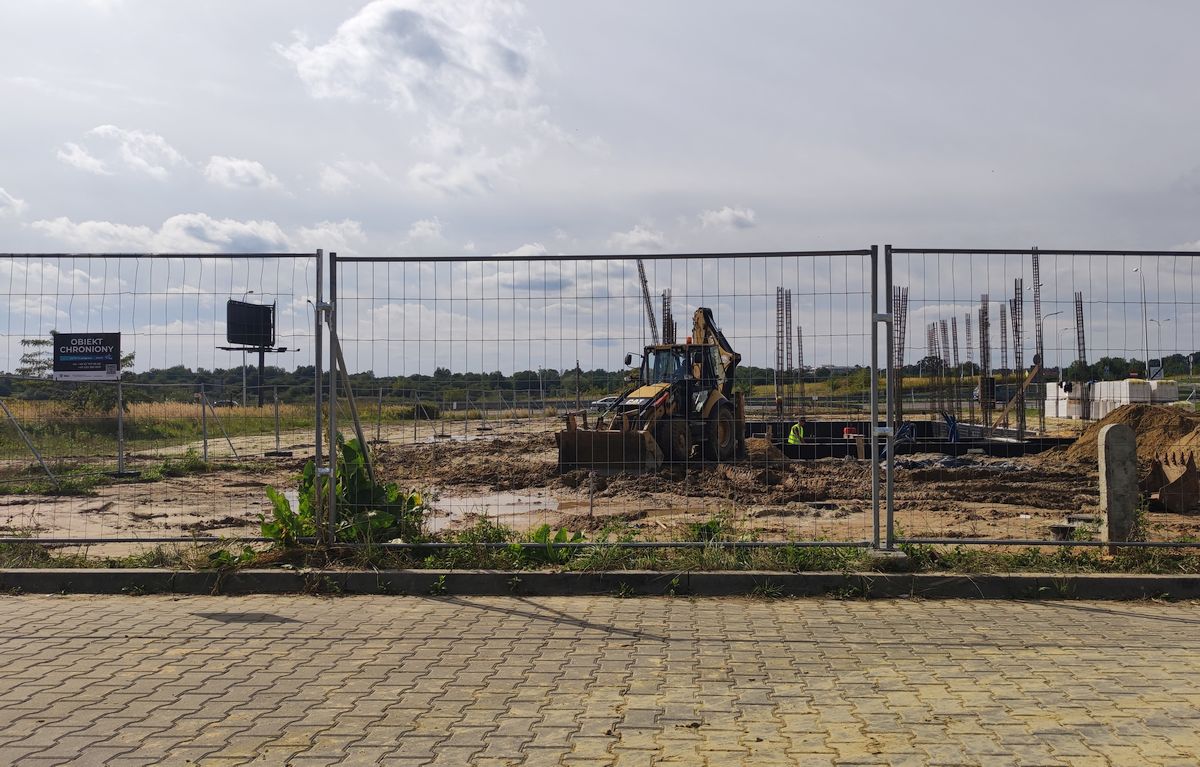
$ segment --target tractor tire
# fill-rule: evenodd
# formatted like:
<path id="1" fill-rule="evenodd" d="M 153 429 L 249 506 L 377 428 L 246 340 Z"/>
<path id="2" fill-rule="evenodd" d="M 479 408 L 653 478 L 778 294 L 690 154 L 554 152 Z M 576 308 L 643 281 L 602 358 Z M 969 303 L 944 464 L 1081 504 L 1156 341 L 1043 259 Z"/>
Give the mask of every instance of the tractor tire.
<path id="1" fill-rule="evenodd" d="M 667 463 L 681 465 L 687 462 L 690 457 L 692 447 L 687 423 L 680 419 L 668 419 L 658 425 L 656 432 L 656 439 Z"/>
<path id="2" fill-rule="evenodd" d="M 710 415 L 707 431 L 706 447 L 709 459 L 718 462 L 728 462 L 735 459 L 738 441 L 736 431 L 736 420 L 733 407 L 731 403 L 724 401 L 718 403 Z"/>

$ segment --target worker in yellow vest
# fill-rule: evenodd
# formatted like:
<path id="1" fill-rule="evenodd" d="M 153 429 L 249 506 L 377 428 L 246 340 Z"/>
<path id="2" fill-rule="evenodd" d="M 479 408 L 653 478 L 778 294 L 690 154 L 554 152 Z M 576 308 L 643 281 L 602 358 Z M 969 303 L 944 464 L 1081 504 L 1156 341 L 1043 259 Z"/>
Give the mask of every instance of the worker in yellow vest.
<path id="1" fill-rule="evenodd" d="M 792 445 L 798 445 L 802 443 L 805 433 L 805 421 L 802 417 L 798 422 L 793 425 L 790 430 L 788 435 L 787 444 Z"/>

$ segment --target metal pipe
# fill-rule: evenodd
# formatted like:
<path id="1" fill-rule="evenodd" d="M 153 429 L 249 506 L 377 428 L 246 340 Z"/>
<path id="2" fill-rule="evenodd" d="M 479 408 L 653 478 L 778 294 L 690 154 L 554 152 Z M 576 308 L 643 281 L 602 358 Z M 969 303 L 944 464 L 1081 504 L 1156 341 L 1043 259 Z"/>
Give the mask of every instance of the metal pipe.
<path id="1" fill-rule="evenodd" d="M 977 539 L 955 538 L 897 538 L 895 542 L 904 544 L 943 545 L 988 545 L 1017 546 L 1098 547 L 1153 548 L 1200 548 L 1200 541 L 1085 541 L 1071 540 L 1065 541 L 1029 539 Z"/>
<path id="2" fill-rule="evenodd" d="M 200 388 L 201 425 L 202 431 L 202 457 L 204 462 L 208 463 L 209 457 L 207 419 L 207 408 L 205 384 L 201 382 Z"/>
<path id="3" fill-rule="evenodd" d="M 770 251 L 756 252 L 644 254 L 640 256 L 636 254 L 614 256 L 610 254 L 588 255 L 581 254 L 569 255 L 534 255 L 515 257 L 507 255 L 497 256 L 470 255 L 466 256 L 439 256 L 436 260 L 440 263 L 469 262 L 476 263 L 556 261 L 634 261 L 638 258 L 655 261 L 666 260 L 700 260 L 723 259 L 865 256 L 870 255 L 869 249 L 855 250 L 809 251 Z M 347 256 L 340 260 L 348 262 L 404 263 L 426 263 L 431 259 L 427 256 Z"/>
<path id="4" fill-rule="evenodd" d="M 53 473 L 22 427 L 12 414 L 3 400 L 0 398 L 0 407 L 29 450 L 34 456 L 42 468 L 56 486 L 59 485 L 59 480 Z"/>
<path id="5" fill-rule="evenodd" d="M 116 384 L 117 396 L 117 446 L 118 450 L 117 471 L 119 475 L 123 475 L 125 471 L 124 416 L 123 390 L 119 377 Z"/>
<path id="6" fill-rule="evenodd" d="M 280 413 L 277 386 L 273 386 L 273 399 L 274 419 L 275 441 L 275 451 L 280 453 Z"/>
<path id="7" fill-rule="evenodd" d="M 323 354 L 322 331 L 324 256 L 322 249 L 318 249 L 316 260 L 316 289 L 314 311 L 315 319 L 314 342 L 314 380 L 315 426 L 314 466 L 315 470 L 314 491 L 314 523 L 319 536 L 323 538 L 324 523 L 323 506 L 323 496 L 321 490 L 321 478 L 324 473 L 322 449 L 323 429 L 322 352 Z"/>
<path id="8" fill-rule="evenodd" d="M 328 541 L 336 542 L 335 533 L 338 511 L 336 507 L 337 477 L 337 455 L 338 451 L 337 440 L 337 357 L 338 353 L 335 329 L 336 325 L 336 307 L 337 259 L 336 252 L 330 252 L 329 300 L 326 312 L 326 320 L 330 335 L 329 364 L 330 376 L 328 400 L 330 412 L 328 416 L 330 456 L 328 471 L 329 480 L 327 517 L 328 521 Z"/>
<path id="9" fill-rule="evenodd" d="M 345 543 L 338 546 L 348 548 L 369 547 L 375 549 L 430 549 L 475 548 L 496 549 L 517 546 L 524 549 L 562 548 L 567 549 L 649 549 L 712 548 L 735 549 L 790 548 L 873 548 L 870 540 L 841 542 L 829 541 L 683 541 L 671 542 L 637 541 L 617 543 L 584 542 L 580 543 L 505 543 L 491 542 L 466 544 L 453 542 L 407 543 Z M 895 543 L 934 545 L 991 545 L 1037 547 L 1095 547 L 1108 546 L 1124 548 L 1200 548 L 1200 541 L 1073 541 L 936 538 L 897 538 Z M 213 536 L 163 537 L 59 538 L 0 537 L 0 544 L 87 545 L 110 543 L 270 543 L 274 540 L 263 537 L 217 537 Z M 299 538 L 299 543 L 316 544 L 316 538 Z"/>
<path id="10" fill-rule="evenodd" d="M 879 326 L 878 301 L 879 266 L 877 246 L 872 246 L 870 259 L 871 269 L 871 284 L 870 315 L 871 324 L 870 401 L 871 496 L 873 533 L 872 540 L 874 545 L 878 547 L 880 528 L 879 518 L 880 512 L 879 433 L 878 418 L 879 414 L 878 399 L 878 330 Z"/>
<path id="11" fill-rule="evenodd" d="M 885 442 L 886 456 L 885 483 L 886 549 L 890 551 L 894 546 L 894 457 L 896 442 L 895 430 L 899 427 L 900 423 L 893 423 L 894 408 L 896 404 L 890 395 L 886 403 L 889 427 Z M 885 294 L 891 296 L 893 289 L 893 249 L 890 244 L 885 246 L 884 268 L 885 272 Z M 894 335 L 889 331 L 887 339 L 888 361 L 888 392 L 896 390 L 895 379 L 896 372 L 893 365 L 894 349 Z"/>
<path id="12" fill-rule="evenodd" d="M 443 549 L 466 548 L 503 549 L 514 547 L 542 550 L 548 547 L 558 549 L 617 549 L 621 548 L 640 549 L 704 549 L 711 548 L 734 549 L 797 548 L 853 548 L 866 549 L 871 548 L 871 542 L 866 540 L 840 542 L 836 541 L 634 541 L 615 543 L 587 542 L 565 543 L 553 543 L 521 542 L 517 543 L 487 542 L 466 544 L 457 542 L 397 543 L 346 543 L 337 545 L 349 548 L 367 547 L 377 549 Z"/>

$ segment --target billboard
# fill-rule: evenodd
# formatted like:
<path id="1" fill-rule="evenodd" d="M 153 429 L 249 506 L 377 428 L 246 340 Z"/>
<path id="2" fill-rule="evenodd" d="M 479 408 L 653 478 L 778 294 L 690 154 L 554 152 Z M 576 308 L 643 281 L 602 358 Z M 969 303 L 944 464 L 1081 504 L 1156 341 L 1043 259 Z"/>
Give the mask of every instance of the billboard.
<path id="1" fill-rule="evenodd" d="M 233 300 L 229 300 L 227 304 L 227 341 L 231 344 L 253 347 L 273 347 L 275 342 L 274 325 L 274 305 L 262 305 Z"/>
<path id="2" fill-rule="evenodd" d="M 53 379 L 63 381 L 114 381 L 118 379 L 120 367 L 120 333 L 89 332 L 85 333 L 53 333 Z"/>

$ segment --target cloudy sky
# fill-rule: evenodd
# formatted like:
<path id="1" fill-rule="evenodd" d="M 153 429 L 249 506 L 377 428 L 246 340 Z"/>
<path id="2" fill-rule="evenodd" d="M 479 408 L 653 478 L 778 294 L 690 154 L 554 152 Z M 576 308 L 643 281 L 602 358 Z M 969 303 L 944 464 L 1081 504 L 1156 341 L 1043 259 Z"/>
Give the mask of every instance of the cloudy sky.
<path id="1" fill-rule="evenodd" d="M 1200 247 L 1200 49 L 1194 43 L 1200 8 L 1193 2 L 723 2 L 592 3 L 489 0 L 263 1 L 11 0 L 0 11 L 0 95 L 8 107 L 0 124 L 0 251 L 164 251 L 335 250 L 344 255 L 600 253 L 858 248 L 889 242 L 909 246 L 1152 248 Z M 933 297 L 970 300 L 979 286 L 964 284 Z"/>

